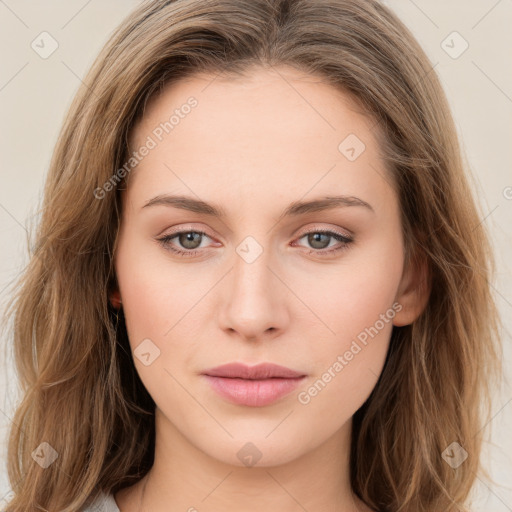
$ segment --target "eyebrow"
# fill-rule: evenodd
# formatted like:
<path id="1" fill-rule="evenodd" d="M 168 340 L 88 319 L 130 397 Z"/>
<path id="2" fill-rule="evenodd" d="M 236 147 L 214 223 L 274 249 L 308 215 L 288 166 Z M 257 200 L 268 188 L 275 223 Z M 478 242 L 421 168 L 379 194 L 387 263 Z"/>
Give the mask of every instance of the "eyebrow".
<path id="1" fill-rule="evenodd" d="M 280 215 L 279 220 L 285 217 L 302 215 L 307 213 L 316 212 L 343 207 L 362 207 L 374 213 L 375 212 L 371 205 L 358 197 L 342 195 L 343 196 L 327 196 L 309 201 L 296 201 L 291 203 Z M 224 218 L 227 216 L 224 208 L 188 196 L 163 194 L 154 197 L 145 203 L 142 208 L 160 205 L 169 206 L 214 217 Z"/>

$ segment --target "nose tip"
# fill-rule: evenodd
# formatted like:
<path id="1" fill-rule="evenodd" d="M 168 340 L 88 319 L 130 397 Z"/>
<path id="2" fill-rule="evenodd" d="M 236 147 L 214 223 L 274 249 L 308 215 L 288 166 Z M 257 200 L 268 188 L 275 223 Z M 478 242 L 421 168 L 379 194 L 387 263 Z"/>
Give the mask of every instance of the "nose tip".
<path id="1" fill-rule="evenodd" d="M 254 261 L 248 264 L 242 257 L 235 264 L 235 270 L 226 281 L 226 292 L 220 315 L 221 327 L 233 334 L 235 331 L 245 340 L 254 342 L 263 337 L 274 337 L 286 324 L 288 317 L 285 301 L 281 284 L 277 282 L 273 272 L 267 264 L 265 256 L 261 255 Z"/>

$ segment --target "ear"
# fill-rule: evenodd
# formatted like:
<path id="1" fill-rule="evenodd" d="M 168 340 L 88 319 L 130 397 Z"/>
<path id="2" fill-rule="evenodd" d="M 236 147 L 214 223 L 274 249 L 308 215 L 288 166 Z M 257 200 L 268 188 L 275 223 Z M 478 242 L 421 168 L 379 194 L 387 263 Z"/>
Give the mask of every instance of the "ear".
<path id="1" fill-rule="evenodd" d="M 404 266 L 404 270 L 395 299 L 402 307 L 396 314 L 393 320 L 393 326 L 404 326 L 413 323 L 425 309 L 430 295 L 431 287 L 427 258 L 422 254 L 413 258 Z"/>
<path id="2" fill-rule="evenodd" d="M 120 293 L 118 289 L 116 289 L 109 293 L 109 300 L 111 304 L 116 310 L 120 308 L 122 303 Z"/>

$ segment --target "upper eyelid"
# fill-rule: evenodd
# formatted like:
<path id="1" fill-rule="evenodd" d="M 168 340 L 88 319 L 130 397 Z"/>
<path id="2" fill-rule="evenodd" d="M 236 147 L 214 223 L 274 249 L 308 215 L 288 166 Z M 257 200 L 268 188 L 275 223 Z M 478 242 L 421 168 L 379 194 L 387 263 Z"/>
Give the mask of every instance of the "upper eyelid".
<path id="1" fill-rule="evenodd" d="M 304 230 L 305 231 L 300 230 L 298 234 L 294 236 L 298 237 L 301 238 L 301 237 L 313 232 L 327 232 L 341 235 L 347 238 L 353 238 L 353 233 L 346 228 L 336 227 L 327 227 L 318 225 L 314 225 Z"/>
<path id="2" fill-rule="evenodd" d="M 348 238 L 352 238 L 354 236 L 352 232 L 346 228 L 330 226 L 323 226 L 318 224 L 312 223 L 314 224 L 310 227 L 299 230 L 294 236 L 297 237 L 301 237 L 312 232 L 332 232 L 339 234 Z M 207 235 L 211 240 L 217 238 L 209 233 L 209 230 L 202 227 L 197 228 L 192 226 L 191 224 L 185 224 L 183 228 L 177 228 L 176 230 L 166 234 L 162 235 L 162 237 L 171 236 L 185 232 L 201 232 Z"/>

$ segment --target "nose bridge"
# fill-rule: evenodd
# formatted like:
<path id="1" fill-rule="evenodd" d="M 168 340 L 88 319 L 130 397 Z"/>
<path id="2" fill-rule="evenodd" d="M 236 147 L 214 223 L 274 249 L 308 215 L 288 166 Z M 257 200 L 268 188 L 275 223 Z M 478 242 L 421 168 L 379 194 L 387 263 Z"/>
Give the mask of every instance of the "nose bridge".
<path id="1" fill-rule="evenodd" d="M 234 259 L 233 285 L 238 293 L 242 292 L 242 295 L 252 295 L 264 291 L 267 287 L 270 273 L 269 266 L 271 253 L 269 249 L 261 244 L 252 236 L 248 236 L 235 248 L 236 255 Z"/>
<path id="2" fill-rule="evenodd" d="M 227 281 L 229 287 L 223 307 L 224 311 L 223 318 L 224 327 L 234 330 L 244 337 L 249 338 L 257 338 L 267 331 L 281 329 L 286 318 L 282 287 L 271 270 L 272 264 L 272 254 L 270 250 L 258 242 L 255 237 L 247 236 L 236 246 L 233 261 L 233 269 Z"/>

